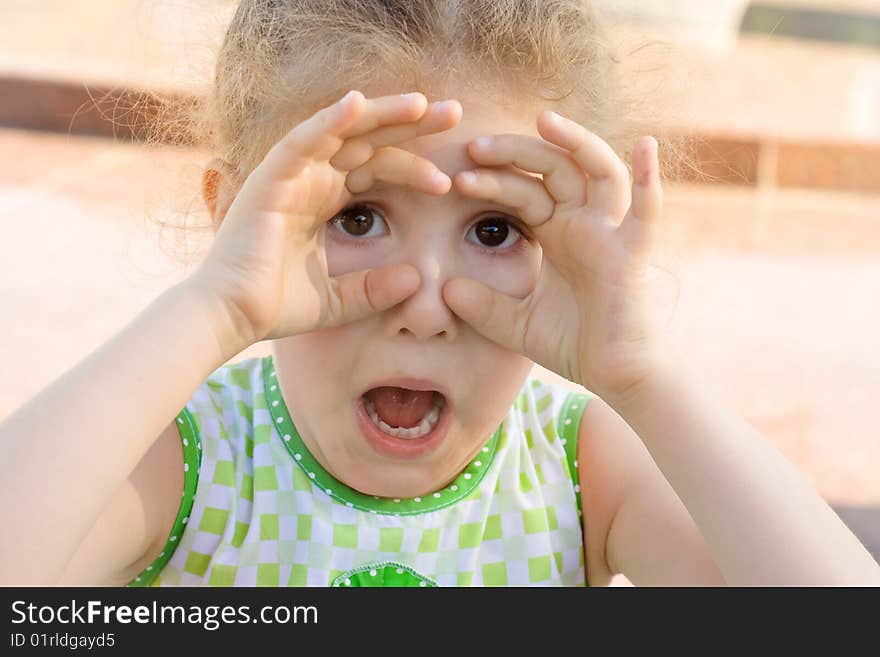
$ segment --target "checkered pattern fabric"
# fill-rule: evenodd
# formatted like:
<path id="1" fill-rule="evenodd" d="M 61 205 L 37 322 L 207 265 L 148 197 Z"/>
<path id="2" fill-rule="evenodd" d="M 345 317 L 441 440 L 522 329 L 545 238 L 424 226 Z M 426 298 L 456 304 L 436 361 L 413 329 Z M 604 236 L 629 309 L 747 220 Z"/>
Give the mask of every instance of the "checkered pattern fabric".
<path id="1" fill-rule="evenodd" d="M 576 470 L 577 425 L 590 396 L 528 378 L 498 430 L 453 484 L 423 499 L 391 500 L 358 494 L 330 477 L 304 449 L 278 389 L 271 355 L 220 367 L 200 386 L 177 420 L 184 446 L 186 483 L 180 512 L 164 552 L 130 585 L 327 586 L 353 581 L 370 583 L 370 573 L 409 571 L 413 582 L 444 586 L 585 586 L 579 491 Z"/>

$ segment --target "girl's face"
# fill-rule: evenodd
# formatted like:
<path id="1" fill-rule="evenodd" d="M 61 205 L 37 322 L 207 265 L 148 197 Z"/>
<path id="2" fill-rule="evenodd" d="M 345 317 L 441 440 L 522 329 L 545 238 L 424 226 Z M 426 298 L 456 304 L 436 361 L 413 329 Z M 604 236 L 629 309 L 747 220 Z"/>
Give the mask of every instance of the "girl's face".
<path id="1" fill-rule="evenodd" d="M 279 384 L 293 420 L 306 445 L 322 466 L 339 480 L 364 493 L 387 497 L 416 497 L 444 487 L 464 469 L 503 420 L 533 362 L 486 339 L 452 313 L 440 295 L 443 283 L 453 277 L 469 277 L 520 299 L 534 288 L 541 266 L 541 249 L 511 208 L 460 194 L 455 184 L 446 195 L 437 196 L 379 182 L 373 189 L 354 196 L 352 202 L 324 226 L 324 242 L 330 276 L 399 263 L 410 263 L 420 271 L 421 287 L 403 302 L 379 314 L 342 326 L 274 341 L 274 356 Z M 419 379 L 422 387 L 445 392 L 437 428 L 421 440 L 389 437 L 379 441 L 364 425 L 362 393 L 397 378 Z M 405 142 L 398 146 L 428 159 L 449 176 L 477 167 L 466 152 L 467 143 L 478 136 L 507 132 L 536 135 L 535 121 L 497 108 L 463 101 L 463 119 L 452 129 Z"/>

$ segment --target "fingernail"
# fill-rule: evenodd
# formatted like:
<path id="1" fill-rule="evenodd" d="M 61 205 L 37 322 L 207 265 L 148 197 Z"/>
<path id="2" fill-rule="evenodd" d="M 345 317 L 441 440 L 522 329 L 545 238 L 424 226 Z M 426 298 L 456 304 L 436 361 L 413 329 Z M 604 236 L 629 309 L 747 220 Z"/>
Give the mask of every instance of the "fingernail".
<path id="1" fill-rule="evenodd" d="M 410 92 L 412 93 L 401 94 L 401 97 L 407 99 L 417 98 L 423 95 L 419 92 Z"/>
<path id="2" fill-rule="evenodd" d="M 449 181 L 449 177 L 441 171 L 437 170 L 432 175 L 432 179 L 439 184 L 445 185 Z"/>
<path id="3" fill-rule="evenodd" d="M 475 145 L 478 149 L 483 150 L 488 149 L 491 145 L 491 137 L 481 137 L 475 140 Z"/>
<path id="4" fill-rule="evenodd" d="M 471 171 L 465 171 L 460 174 L 462 181 L 468 184 L 472 184 L 476 182 L 477 178 L 476 174 Z"/>
<path id="5" fill-rule="evenodd" d="M 355 90 L 351 90 L 342 98 L 340 102 L 342 103 L 346 103 L 350 101 L 354 96 L 355 92 Z"/>
<path id="6" fill-rule="evenodd" d="M 548 116 L 551 121 L 555 123 L 560 123 L 562 119 L 561 115 L 552 110 L 548 112 Z"/>

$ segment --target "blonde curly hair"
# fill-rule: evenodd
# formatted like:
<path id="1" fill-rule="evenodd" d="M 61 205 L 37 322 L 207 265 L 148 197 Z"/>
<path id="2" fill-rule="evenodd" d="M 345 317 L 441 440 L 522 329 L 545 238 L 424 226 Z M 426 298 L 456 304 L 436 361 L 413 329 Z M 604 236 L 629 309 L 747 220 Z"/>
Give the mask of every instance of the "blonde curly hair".
<path id="1" fill-rule="evenodd" d="M 621 59 L 597 8 L 588 0 L 242 0 L 235 11 L 219 50 L 212 90 L 189 108 L 186 114 L 194 141 L 230 164 L 242 181 L 288 129 L 352 89 L 383 88 L 387 93 L 422 91 L 432 101 L 461 94 L 490 99 L 505 106 L 552 108 L 579 122 L 606 140 L 629 166 L 630 150 L 646 128 L 660 140 L 663 176 L 672 179 L 687 160 L 685 139 L 651 131 L 652 99 L 643 97 L 625 85 Z"/>

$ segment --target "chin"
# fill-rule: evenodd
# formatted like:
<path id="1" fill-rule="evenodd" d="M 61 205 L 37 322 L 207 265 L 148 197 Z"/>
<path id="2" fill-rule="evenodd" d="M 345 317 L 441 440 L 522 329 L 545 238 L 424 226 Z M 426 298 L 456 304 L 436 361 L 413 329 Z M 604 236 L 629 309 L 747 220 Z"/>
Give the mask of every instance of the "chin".
<path id="1" fill-rule="evenodd" d="M 364 494 L 387 498 L 396 498 L 407 499 L 427 495 L 443 487 L 447 481 L 455 479 L 456 473 L 452 473 L 448 476 L 433 476 L 425 471 L 425 467 L 418 467 L 411 464 L 387 464 L 371 466 L 372 471 L 369 477 L 364 479 L 352 478 L 349 486 Z"/>

